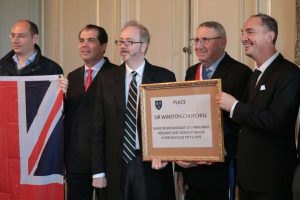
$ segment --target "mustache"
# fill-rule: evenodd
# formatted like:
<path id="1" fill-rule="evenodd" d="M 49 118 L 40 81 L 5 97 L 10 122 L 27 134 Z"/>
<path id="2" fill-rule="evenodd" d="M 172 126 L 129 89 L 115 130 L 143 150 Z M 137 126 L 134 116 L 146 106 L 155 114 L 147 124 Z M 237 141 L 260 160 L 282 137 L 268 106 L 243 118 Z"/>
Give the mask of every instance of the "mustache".
<path id="1" fill-rule="evenodd" d="M 129 51 L 124 49 L 123 51 L 122 48 L 120 52 L 123 53 L 129 53 Z"/>
<path id="2" fill-rule="evenodd" d="M 199 53 L 206 53 L 207 51 L 207 49 L 205 48 L 197 48 L 195 51 Z"/>

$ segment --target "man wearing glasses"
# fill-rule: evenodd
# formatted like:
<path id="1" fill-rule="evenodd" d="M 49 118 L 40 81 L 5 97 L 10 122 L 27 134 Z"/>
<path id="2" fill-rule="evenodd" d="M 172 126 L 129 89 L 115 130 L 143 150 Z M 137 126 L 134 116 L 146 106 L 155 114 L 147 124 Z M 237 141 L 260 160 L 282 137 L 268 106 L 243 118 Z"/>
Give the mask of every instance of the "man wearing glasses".
<path id="1" fill-rule="evenodd" d="M 141 200 L 175 200 L 174 183 L 171 163 L 163 162 L 159 160 L 155 159 L 151 163 L 142 161 L 141 151 L 142 147 L 141 138 L 141 125 L 139 107 L 139 94 L 138 85 L 148 83 L 175 82 L 175 75 L 167 69 L 150 64 L 145 58 L 146 53 L 150 42 L 150 36 L 146 27 L 134 21 L 130 21 L 123 27 L 120 39 L 115 42 L 119 46 L 120 54 L 124 62 L 121 66 L 103 72 L 98 83 L 96 98 L 95 118 L 97 121 L 94 128 L 93 151 L 98 158 L 94 163 L 94 168 L 98 170 L 98 173 L 105 173 L 105 177 L 99 178 L 94 178 L 94 186 L 100 188 L 107 187 L 103 191 L 103 196 L 99 199 L 110 200 L 130 200 L 134 199 Z"/>
<path id="2" fill-rule="evenodd" d="M 245 65 L 231 58 L 225 51 L 227 39 L 226 38 L 226 33 L 223 26 L 217 22 L 210 21 L 202 23 L 198 26 L 195 39 L 191 39 L 191 43 L 194 48 L 196 56 L 200 62 L 193 66 L 192 66 L 187 70 L 185 80 L 221 79 L 222 83 L 222 89 L 233 95 L 238 99 L 242 97 L 245 86 L 252 71 Z M 185 200 L 228 200 L 234 199 L 234 190 L 235 184 L 234 180 L 235 176 L 235 161 L 234 163 L 237 136 L 238 132 L 238 126 L 230 120 L 228 112 L 223 112 L 223 128 L 225 144 L 225 163 L 219 163 L 191 162 L 178 161 L 177 164 L 181 166 L 178 170 L 178 182 L 179 190 L 183 193 L 185 193 Z M 229 193 L 230 188 L 231 189 L 230 196 Z"/>

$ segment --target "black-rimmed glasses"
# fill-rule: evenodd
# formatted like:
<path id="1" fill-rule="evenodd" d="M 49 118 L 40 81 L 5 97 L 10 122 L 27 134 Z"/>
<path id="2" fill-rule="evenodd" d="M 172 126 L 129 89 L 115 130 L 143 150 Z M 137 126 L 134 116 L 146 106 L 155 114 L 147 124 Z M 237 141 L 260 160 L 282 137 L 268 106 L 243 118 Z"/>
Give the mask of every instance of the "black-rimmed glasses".
<path id="1" fill-rule="evenodd" d="M 140 43 L 144 43 L 141 41 L 137 42 L 130 40 L 115 40 L 115 44 L 119 46 L 122 46 L 124 44 L 126 46 L 132 46 L 133 44 Z"/>

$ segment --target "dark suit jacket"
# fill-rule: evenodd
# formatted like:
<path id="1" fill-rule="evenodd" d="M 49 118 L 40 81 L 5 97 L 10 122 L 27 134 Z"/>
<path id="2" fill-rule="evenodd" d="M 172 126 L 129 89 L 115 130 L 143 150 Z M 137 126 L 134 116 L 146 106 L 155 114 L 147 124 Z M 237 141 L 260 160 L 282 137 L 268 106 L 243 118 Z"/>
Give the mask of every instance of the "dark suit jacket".
<path id="1" fill-rule="evenodd" d="M 20 70 L 17 70 L 16 65 L 13 59 L 12 58 L 15 54 L 16 53 L 12 50 L 2 58 L 1 57 L 0 64 L 0 76 L 30 76 L 51 75 L 58 75 L 63 74 L 63 70 L 62 69 L 57 63 L 43 56 L 39 47 L 36 43 L 35 48 L 37 52 L 37 54 L 35 60 L 31 63 L 27 65 Z"/>
<path id="2" fill-rule="evenodd" d="M 65 103 L 65 159 L 66 169 L 67 173 L 81 173 L 92 174 L 91 167 L 91 156 L 90 145 L 91 141 L 93 108 L 94 99 L 95 97 L 96 83 L 100 77 L 99 74 L 106 70 L 117 66 L 109 62 L 108 58 L 105 58 L 106 61 L 92 82 L 86 93 L 84 87 L 84 70 L 85 70 L 84 66 L 80 67 L 69 73 L 68 78 L 69 82 L 69 86 L 67 92 L 67 97 Z"/>
<path id="3" fill-rule="evenodd" d="M 298 156 L 297 154 L 298 159 L 298 163 L 300 163 L 300 128 L 299 126 L 298 133 L 298 137 L 297 148 L 297 152 Z"/>
<path id="4" fill-rule="evenodd" d="M 238 176 L 241 187 L 250 191 L 268 191 L 291 190 L 291 184 L 296 162 L 295 134 L 295 123 L 300 101 L 300 70 L 296 65 L 283 58 L 281 53 L 267 68 L 257 84 L 256 94 L 246 103 L 241 102 L 237 103 L 233 113 L 233 120 L 241 124 L 242 128 L 239 137 L 237 152 Z"/>
<path id="5" fill-rule="evenodd" d="M 238 125 L 230 120 L 228 112 L 223 112 L 224 142 L 227 155 L 226 156 L 226 163 L 217 163 L 210 165 L 199 165 L 199 166 L 186 169 L 182 169 L 183 175 L 186 182 L 190 185 L 205 189 L 217 188 L 224 187 L 224 184 L 228 184 L 228 164 L 231 159 L 236 155 L 236 147 L 237 137 L 239 129 Z M 235 98 L 240 99 L 243 97 L 243 94 L 249 78 L 251 74 L 251 69 L 245 65 L 237 61 L 232 58 L 226 53 L 224 57 L 219 64 L 211 79 L 221 79 L 222 85 L 222 91 L 226 92 L 234 96 Z M 195 80 L 197 70 L 199 63 L 187 69 L 185 80 Z"/>
<path id="6" fill-rule="evenodd" d="M 126 71 L 125 64 L 120 65 L 122 66 L 103 72 L 101 76 L 97 89 L 97 102 L 95 110 L 96 118 L 94 140 L 94 149 L 93 153 L 99 158 L 94 161 L 94 171 L 97 173 L 105 171 L 108 183 L 106 188 L 103 192 L 104 196 L 100 199 L 107 200 L 115 200 L 120 199 L 120 187 L 122 187 L 122 179 L 121 175 L 122 163 L 122 145 L 123 139 L 126 104 L 125 93 L 125 75 Z M 148 190 L 149 188 L 150 196 L 157 192 L 155 188 L 159 188 L 164 191 L 161 195 L 161 200 L 174 200 L 175 198 L 174 185 L 171 165 L 170 164 L 165 168 L 161 170 L 151 170 L 151 162 L 144 162 L 144 170 L 145 179 L 148 180 L 147 183 L 154 183 L 146 186 Z M 146 61 L 142 81 L 143 84 L 150 83 L 171 82 L 175 82 L 175 75 L 167 69 L 151 65 L 151 64 Z M 141 134 L 140 113 L 138 119 L 138 124 L 140 144 L 142 150 Z"/>

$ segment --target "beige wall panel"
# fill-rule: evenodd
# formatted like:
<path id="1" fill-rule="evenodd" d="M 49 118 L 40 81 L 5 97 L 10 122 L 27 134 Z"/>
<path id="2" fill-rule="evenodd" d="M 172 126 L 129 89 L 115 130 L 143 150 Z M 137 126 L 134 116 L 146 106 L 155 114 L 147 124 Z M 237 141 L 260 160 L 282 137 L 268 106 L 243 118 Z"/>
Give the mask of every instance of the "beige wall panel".
<path id="1" fill-rule="evenodd" d="M 96 2 L 92 0 L 64 0 L 62 6 L 63 11 L 62 16 L 62 34 L 63 32 L 62 38 L 63 52 L 63 62 L 62 64 L 64 68 L 66 74 L 72 70 L 82 65 L 83 63 L 79 56 L 78 49 L 78 34 L 81 28 L 90 23 L 95 23 L 96 21 L 95 17 L 97 8 L 95 5 Z"/>
<path id="2" fill-rule="evenodd" d="M 193 7 L 193 19 L 192 17 L 194 27 L 193 31 L 194 35 L 196 29 L 199 24 L 205 21 L 216 21 L 222 24 L 226 30 L 227 36 L 227 44 L 226 51 L 234 58 L 239 60 L 240 50 L 240 11 L 239 13 L 240 7 L 240 0 L 228 0 L 224 1 L 214 0 L 195 0 Z M 198 62 L 194 56 L 194 63 Z"/>
<path id="3" fill-rule="evenodd" d="M 83 65 L 83 62 L 79 56 L 78 43 L 78 34 L 81 28 L 90 23 L 101 26 L 106 29 L 109 39 L 107 50 L 105 55 L 109 57 L 112 62 L 119 64 L 119 55 L 116 48 L 113 43 L 114 40 L 119 33 L 120 25 L 119 21 L 120 5 L 119 1 L 115 0 L 108 1 L 106 0 L 64 0 L 62 1 L 58 0 L 48 1 L 44 0 L 44 22 L 45 26 L 44 28 L 46 33 L 44 42 L 46 55 L 50 57 L 54 57 L 56 61 L 60 63 L 64 70 L 65 75 L 79 66 Z"/>
<path id="4" fill-rule="evenodd" d="M 59 0 L 55 0 L 51 1 L 44 0 L 43 2 L 42 0 L 42 23 L 43 21 L 41 28 L 44 33 L 41 37 L 40 35 L 40 40 L 42 44 L 44 55 L 55 61 L 60 64 L 64 63 L 63 62 L 63 57 L 61 54 L 62 50 L 62 46 L 61 43 L 62 39 L 61 20 L 60 22 L 61 17 L 61 13 Z M 65 69 L 63 66 L 62 67 Z"/>
<path id="5" fill-rule="evenodd" d="M 163 4 L 161 0 L 152 0 L 150 1 L 141 1 L 140 8 L 141 8 L 139 18 L 141 23 L 142 23 L 148 28 L 151 35 L 151 40 L 150 45 L 148 51 L 147 59 L 154 64 L 160 65 L 165 67 L 173 71 L 174 71 L 173 53 L 174 47 L 174 43 L 171 41 L 174 41 L 175 33 L 173 30 L 175 24 L 173 23 L 174 19 L 174 7 L 173 3 L 176 1 L 170 0 L 163 0 Z"/>
<path id="6" fill-rule="evenodd" d="M 273 0 L 274 3 L 270 14 L 278 21 L 278 27 L 279 31 L 276 48 L 283 54 L 285 58 L 289 59 L 290 61 L 294 62 L 295 56 L 295 46 L 297 38 L 296 27 L 296 4 L 295 0 L 284 0 L 286 1 L 277 0 L 275 1 Z"/>
<path id="7" fill-rule="evenodd" d="M 121 2 L 118 0 L 99 0 L 98 12 L 97 23 L 105 29 L 108 35 L 108 42 L 107 49 L 105 55 L 106 56 L 110 59 L 110 61 L 118 65 L 120 64 L 120 58 L 118 48 L 114 43 L 115 40 L 119 38 L 121 26 L 120 15 Z"/>
<path id="8" fill-rule="evenodd" d="M 151 63 L 167 68 L 176 73 L 177 80 L 183 80 L 186 64 L 186 59 L 182 49 L 187 42 L 186 25 L 187 16 L 186 7 L 186 1 L 174 0 L 150 0 L 152 1 L 144 0 L 137 0 L 135 1 L 128 1 L 127 5 L 125 0 L 121 6 L 121 25 L 125 25 L 126 21 L 134 19 L 145 25 L 149 30 L 151 37 L 151 42 L 146 57 Z"/>

